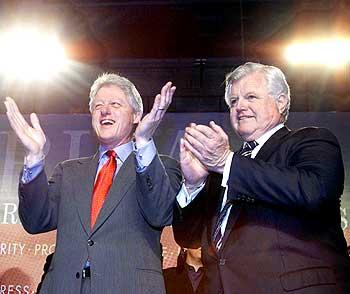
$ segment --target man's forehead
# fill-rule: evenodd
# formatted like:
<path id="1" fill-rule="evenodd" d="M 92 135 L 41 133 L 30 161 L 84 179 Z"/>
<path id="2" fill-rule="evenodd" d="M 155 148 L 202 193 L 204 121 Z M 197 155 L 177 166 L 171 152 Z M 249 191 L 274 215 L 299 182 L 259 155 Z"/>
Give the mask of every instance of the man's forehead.
<path id="1" fill-rule="evenodd" d="M 233 82 L 231 88 L 231 93 L 234 94 L 242 93 L 255 92 L 262 90 L 260 89 L 265 89 L 266 85 L 266 81 L 265 77 L 262 73 L 258 72 L 254 72 L 238 80 Z"/>
<path id="2" fill-rule="evenodd" d="M 94 100 L 105 100 L 120 99 L 125 100 L 126 98 L 126 96 L 123 90 L 119 87 L 115 85 L 104 85 L 98 90 Z"/>

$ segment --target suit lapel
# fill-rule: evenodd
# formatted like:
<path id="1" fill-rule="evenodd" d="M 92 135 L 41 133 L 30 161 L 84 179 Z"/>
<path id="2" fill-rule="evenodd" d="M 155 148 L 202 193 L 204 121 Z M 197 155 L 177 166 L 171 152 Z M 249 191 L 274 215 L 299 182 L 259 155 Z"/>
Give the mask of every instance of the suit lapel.
<path id="1" fill-rule="evenodd" d="M 211 177 L 209 185 L 211 186 L 209 187 L 218 187 L 212 191 L 209 192 L 209 195 L 218 195 L 218 200 L 215 202 L 209 201 L 209 208 L 207 209 L 212 209 L 213 211 L 208 213 L 210 214 L 208 215 L 213 215 L 213 217 L 208 219 L 207 228 L 207 241 L 209 245 L 208 248 L 208 254 L 214 258 L 216 258 L 217 255 L 216 250 L 213 243 L 212 238 L 218 217 L 219 216 L 223 200 L 224 192 L 225 192 L 225 188 L 221 186 L 222 180 L 222 176 L 218 176 L 217 174 L 213 174 Z M 213 208 L 211 207 L 213 204 Z"/>
<path id="2" fill-rule="evenodd" d="M 96 222 L 92 231 L 92 233 L 98 229 L 106 220 L 111 214 L 118 205 L 132 185 L 136 182 L 135 161 L 134 155 L 132 152 L 125 161 L 119 171 L 114 180 L 110 190 L 98 216 Z"/>
<path id="3" fill-rule="evenodd" d="M 284 126 L 274 134 L 268 139 L 260 150 L 255 158 L 260 160 L 267 161 L 268 159 L 279 146 L 281 141 L 290 133 L 290 129 L 288 127 Z M 234 202 L 231 209 L 227 224 L 223 238 L 221 251 L 225 245 L 225 244 L 233 230 L 232 229 L 236 222 L 242 209 L 243 204 L 239 202 Z M 216 218 L 217 220 L 217 215 Z"/>
<path id="4" fill-rule="evenodd" d="M 284 126 L 275 133 L 268 139 L 260 150 L 255 158 L 260 160 L 267 161 L 268 159 L 273 153 L 277 148 L 279 148 L 281 141 L 282 140 L 290 133 L 290 129 L 287 128 L 289 127 Z"/>
<path id="5" fill-rule="evenodd" d="M 219 199 L 217 207 L 216 207 L 214 216 L 208 223 L 208 240 L 211 240 L 213 235 L 216 224 L 220 213 L 223 200 L 224 192 L 225 192 L 225 188 L 221 186 L 221 182 L 220 181 L 220 186 L 218 190 L 218 195 Z"/>
<path id="6" fill-rule="evenodd" d="M 90 219 L 91 201 L 94 182 L 98 163 L 98 152 L 93 157 L 81 159 L 78 160 L 79 170 L 78 177 L 77 181 L 73 181 L 77 184 L 74 186 L 75 192 L 76 206 L 81 223 L 87 235 L 91 234 L 90 233 Z"/>
<path id="7" fill-rule="evenodd" d="M 242 209 L 242 203 L 238 202 L 234 202 L 230 211 L 230 212 L 225 230 L 224 236 L 223 237 L 221 251 L 225 246 L 226 242 L 233 231 L 232 229 L 236 222 Z"/>

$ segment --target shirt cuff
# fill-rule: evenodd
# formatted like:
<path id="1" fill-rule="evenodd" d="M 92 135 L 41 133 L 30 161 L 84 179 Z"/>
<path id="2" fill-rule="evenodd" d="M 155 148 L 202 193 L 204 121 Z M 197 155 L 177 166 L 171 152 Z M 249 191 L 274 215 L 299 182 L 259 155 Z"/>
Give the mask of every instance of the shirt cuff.
<path id="1" fill-rule="evenodd" d="M 231 166 L 232 161 L 234 153 L 232 152 L 231 151 L 226 160 L 226 162 L 224 168 L 224 170 L 222 180 L 221 186 L 223 187 L 227 187 L 227 182 L 230 174 Z"/>
<path id="2" fill-rule="evenodd" d="M 137 143 L 133 142 L 133 147 L 136 157 L 136 171 L 140 173 L 142 172 L 149 166 L 156 155 L 157 151 L 154 141 L 152 139 L 140 148 L 137 148 L 136 144 Z"/>
<path id="3" fill-rule="evenodd" d="M 186 188 L 185 183 L 183 183 L 179 192 L 176 197 L 177 201 L 181 208 L 183 208 L 185 207 L 193 201 L 200 192 L 201 192 L 205 185 L 205 182 L 203 182 L 200 186 L 195 189 L 191 194 L 189 194 Z"/>
<path id="4" fill-rule="evenodd" d="M 31 166 L 30 167 L 25 164 L 23 168 L 23 174 L 22 172 L 21 182 L 24 184 L 26 184 L 32 181 L 41 173 L 44 168 L 44 159 L 41 159 L 40 161 Z"/>

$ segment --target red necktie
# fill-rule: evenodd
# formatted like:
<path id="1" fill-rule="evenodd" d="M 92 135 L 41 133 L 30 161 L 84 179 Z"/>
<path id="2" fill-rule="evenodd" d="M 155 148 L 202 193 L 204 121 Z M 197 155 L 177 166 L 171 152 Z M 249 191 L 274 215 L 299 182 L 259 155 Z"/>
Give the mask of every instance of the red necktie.
<path id="1" fill-rule="evenodd" d="M 116 154 L 114 150 L 108 150 L 106 154 L 109 158 L 107 162 L 103 166 L 99 172 L 94 186 L 92 199 L 91 212 L 91 228 L 93 228 L 100 210 L 102 207 L 108 192 L 112 184 L 115 171 L 117 166 L 116 159 Z"/>

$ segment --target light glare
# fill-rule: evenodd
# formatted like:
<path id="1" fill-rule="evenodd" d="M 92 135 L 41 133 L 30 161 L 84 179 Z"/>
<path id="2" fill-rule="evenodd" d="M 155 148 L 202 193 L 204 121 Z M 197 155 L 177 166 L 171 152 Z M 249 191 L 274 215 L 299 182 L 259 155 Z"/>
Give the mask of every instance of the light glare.
<path id="1" fill-rule="evenodd" d="M 318 40 L 307 42 L 294 43 L 287 47 L 285 51 L 285 56 L 288 62 L 292 64 L 298 65 L 302 64 L 313 65 L 322 65 L 333 68 L 344 66 L 350 62 L 350 40 L 343 38 L 335 38 L 337 39 L 322 40 Z"/>
<path id="2" fill-rule="evenodd" d="M 63 69 L 66 65 L 66 58 L 64 50 L 57 37 L 49 34 L 46 34 L 34 28 L 29 28 L 17 27 L 0 34 L 0 72 L 8 77 L 19 78 L 26 80 L 32 80 L 37 79 L 44 80 L 48 79 Z"/>

